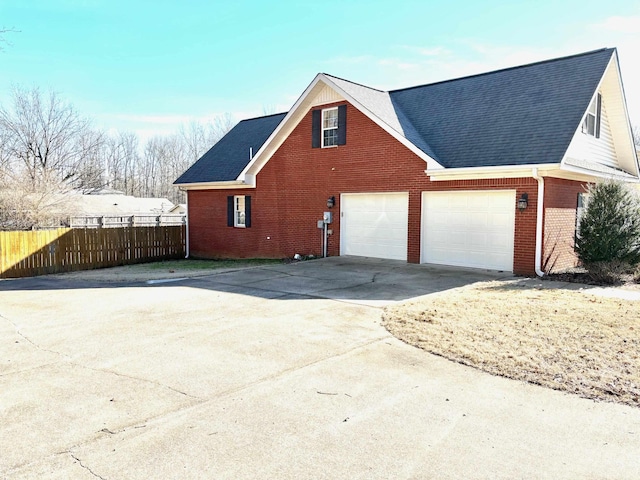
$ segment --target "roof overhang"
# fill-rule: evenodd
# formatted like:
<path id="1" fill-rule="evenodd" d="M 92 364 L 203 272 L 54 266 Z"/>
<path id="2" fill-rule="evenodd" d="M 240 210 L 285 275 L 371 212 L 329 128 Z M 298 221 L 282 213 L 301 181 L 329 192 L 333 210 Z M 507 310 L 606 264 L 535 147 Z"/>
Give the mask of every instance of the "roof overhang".
<path id="1" fill-rule="evenodd" d="M 234 180 L 236 181 L 205 182 L 195 183 L 175 184 L 179 189 L 184 191 L 195 190 L 236 189 L 241 188 L 254 188 L 254 185 L 247 183 L 244 181 Z"/>
<path id="2" fill-rule="evenodd" d="M 586 182 L 593 182 L 603 179 L 615 179 L 631 183 L 638 183 L 639 179 L 627 173 L 612 168 L 606 169 L 574 165 L 564 163 L 562 164 L 534 164 L 511 166 L 455 168 L 425 171 L 432 181 L 445 181 L 491 179 L 516 178 L 523 178 L 532 177 L 535 170 L 539 176 L 556 178 Z"/>
<path id="3" fill-rule="evenodd" d="M 548 172 L 552 172 L 559 169 L 560 164 L 532 164 L 530 165 L 493 166 L 485 167 L 447 168 L 425 171 L 432 181 L 474 180 L 483 179 L 510 178 L 522 178 L 531 176 L 533 169 L 537 169 L 540 175 L 547 176 Z"/>

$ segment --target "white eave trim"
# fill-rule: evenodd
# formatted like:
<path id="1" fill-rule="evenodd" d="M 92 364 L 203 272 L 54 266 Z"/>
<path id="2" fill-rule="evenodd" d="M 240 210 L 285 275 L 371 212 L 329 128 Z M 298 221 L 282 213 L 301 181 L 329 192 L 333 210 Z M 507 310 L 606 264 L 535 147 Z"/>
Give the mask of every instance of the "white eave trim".
<path id="1" fill-rule="evenodd" d="M 357 108 L 371 120 L 383 129 L 420 158 L 427 163 L 427 168 L 436 169 L 442 169 L 443 167 L 434 159 L 416 146 L 399 132 L 390 126 L 335 83 L 329 78 L 323 74 L 320 74 L 324 82 L 343 96 L 346 100 Z"/>
<path id="2" fill-rule="evenodd" d="M 177 184 L 176 186 L 181 190 L 201 190 L 224 189 L 254 188 L 255 186 L 244 181 L 235 180 L 233 181 L 207 182 L 193 183 Z"/>
<path id="3" fill-rule="evenodd" d="M 242 171 L 238 178 L 245 178 L 246 175 L 255 177 L 266 164 L 270 158 L 280 145 L 271 145 L 279 137 L 282 131 L 287 128 L 292 132 L 302 117 L 298 111 L 313 89 L 321 82 L 338 92 L 342 97 L 397 140 L 424 161 L 429 169 L 442 169 L 443 167 L 434 159 L 421 150 L 372 112 L 345 91 L 324 74 L 319 73 L 309 85 L 294 104 L 287 114 L 250 161 Z M 294 117 L 299 117 L 294 125 L 289 125 Z M 282 144 L 289 134 L 280 140 Z"/>
<path id="4" fill-rule="evenodd" d="M 574 174 L 582 178 L 575 178 L 580 180 L 585 179 L 581 177 L 591 177 L 587 180 L 593 180 L 593 177 L 605 179 L 612 179 L 619 180 L 630 183 L 636 183 L 640 182 L 639 178 L 627 172 L 621 171 L 618 175 L 614 172 L 604 172 L 592 170 L 586 168 L 564 163 L 560 170 Z"/>
<path id="5" fill-rule="evenodd" d="M 522 178 L 531 176 L 532 169 L 536 169 L 542 174 L 559 169 L 560 164 L 529 164 L 527 165 L 497 166 L 477 167 L 455 168 L 447 168 L 425 171 L 432 181 L 470 180 L 481 179 L 506 178 Z"/>

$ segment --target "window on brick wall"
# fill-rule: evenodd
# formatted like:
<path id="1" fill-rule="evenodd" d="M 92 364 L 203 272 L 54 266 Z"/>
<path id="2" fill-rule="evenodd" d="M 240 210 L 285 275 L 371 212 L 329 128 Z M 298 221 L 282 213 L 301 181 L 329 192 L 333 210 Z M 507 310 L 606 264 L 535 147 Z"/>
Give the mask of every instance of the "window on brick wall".
<path id="1" fill-rule="evenodd" d="M 251 196 L 236 196 L 227 196 L 227 223 L 229 227 L 246 228 L 251 226 Z"/>
<path id="2" fill-rule="evenodd" d="M 333 147 L 346 144 L 346 104 L 341 106 L 315 110 L 312 113 L 312 148 L 324 148 Z"/>
<path id="3" fill-rule="evenodd" d="M 575 230 L 575 238 L 578 239 L 580 232 L 580 225 L 583 213 L 584 213 L 588 199 L 588 194 L 580 192 L 577 196 L 576 221 Z"/>
<path id="4" fill-rule="evenodd" d="M 601 95 L 599 92 L 594 98 L 591 103 L 588 110 L 582 125 L 582 132 L 586 134 L 594 137 L 599 138 L 600 134 L 601 105 Z"/>

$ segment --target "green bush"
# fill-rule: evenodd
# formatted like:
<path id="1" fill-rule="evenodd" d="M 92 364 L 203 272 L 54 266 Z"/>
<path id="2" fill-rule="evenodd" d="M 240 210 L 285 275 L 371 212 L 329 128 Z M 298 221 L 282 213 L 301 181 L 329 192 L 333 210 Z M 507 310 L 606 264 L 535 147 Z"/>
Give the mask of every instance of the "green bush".
<path id="1" fill-rule="evenodd" d="M 604 269 L 613 273 L 635 267 L 640 261 L 640 204 L 636 195 L 625 184 L 615 181 L 607 181 L 590 186 L 588 190 L 588 198 L 585 210 L 580 220 L 579 234 L 576 239 L 575 250 L 584 267 L 589 271 L 593 270 L 602 273 Z M 605 267 L 608 262 L 610 266 Z"/>

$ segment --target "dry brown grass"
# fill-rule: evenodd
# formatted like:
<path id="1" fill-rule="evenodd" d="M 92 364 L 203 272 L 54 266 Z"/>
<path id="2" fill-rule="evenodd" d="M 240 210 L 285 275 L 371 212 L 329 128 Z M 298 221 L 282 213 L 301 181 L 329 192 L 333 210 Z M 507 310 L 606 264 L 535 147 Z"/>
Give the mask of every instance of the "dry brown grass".
<path id="1" fill-rule="evenodd" d="M 512 281 L 486 283 L 457 290 L 452 292 L 386 308 L 384 315 L 385 326 L 394 335 L 404 341 L 430 352 L 491 373 L 577 394 L 587 398 L 610 401 L 640 407 L 640 301 L 605 298 L 574 290 L 541 287 L 525 282 Z"/>

